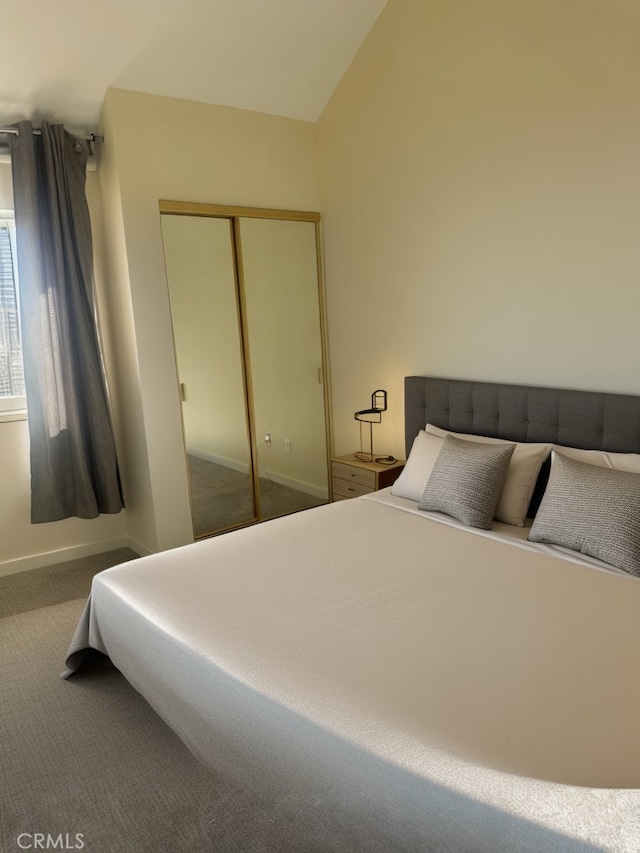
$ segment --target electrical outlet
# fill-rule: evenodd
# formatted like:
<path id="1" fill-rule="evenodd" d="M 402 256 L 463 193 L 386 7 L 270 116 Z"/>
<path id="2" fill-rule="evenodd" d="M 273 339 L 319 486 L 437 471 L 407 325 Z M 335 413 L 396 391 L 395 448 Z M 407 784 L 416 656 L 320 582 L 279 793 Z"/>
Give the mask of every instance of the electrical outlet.
<path id="1" fill-rule="evenodd" d="M 265 434 L 264 441 L 268 447 L 271 447 L 271 435 L 269 434 Z"/>
<path id="2" fill-rule="evenodd" d="M 287 453 L 291 453 L 291 439 L 287 438 L 284 441 L 285 448 L 285 452 Z"/>

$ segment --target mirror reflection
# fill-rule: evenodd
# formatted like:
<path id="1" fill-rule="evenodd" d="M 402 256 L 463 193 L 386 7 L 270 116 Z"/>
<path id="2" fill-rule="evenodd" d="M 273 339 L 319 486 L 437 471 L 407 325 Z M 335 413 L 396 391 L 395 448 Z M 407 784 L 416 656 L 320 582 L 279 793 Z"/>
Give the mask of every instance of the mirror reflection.
<path id="1" fill-rule="evenodd" d="M 173 203 L 181 212 L 162 212 L 161 219 L 190 482 L 194 536 L 198 538 L 226 529 L 315 506 L 328 500 L 328 416 L 321 290 L 318 263 L 316 221 L 236 215 L 231 208 Z"/>
<path id="2" fill-rule="evenodd" d="M 165 215 L 161 218 L 177 366 L 182 404 L 183 427 L 189 471 L 194 532 L 197 537 L 212 531 L 249 522 L 256 517 L 252 474 L 242 350 L 239 324 L 235 272 L 233 260 L 231 224 L 229 220 L 203 217 Z"/>

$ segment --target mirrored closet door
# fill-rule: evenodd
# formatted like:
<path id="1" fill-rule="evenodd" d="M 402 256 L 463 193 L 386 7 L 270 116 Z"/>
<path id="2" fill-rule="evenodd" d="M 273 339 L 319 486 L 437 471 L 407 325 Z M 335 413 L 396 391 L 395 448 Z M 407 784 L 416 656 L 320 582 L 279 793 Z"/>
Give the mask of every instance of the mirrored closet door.
<path id="1" fill-rule="evenodd" d="M 323 290 L 318 239 L 319 215 L 163 201 L 160 205 L 162 229 L 190 486 L 195 538 L 321 504 L 329 499 L 330 431 Z"/>

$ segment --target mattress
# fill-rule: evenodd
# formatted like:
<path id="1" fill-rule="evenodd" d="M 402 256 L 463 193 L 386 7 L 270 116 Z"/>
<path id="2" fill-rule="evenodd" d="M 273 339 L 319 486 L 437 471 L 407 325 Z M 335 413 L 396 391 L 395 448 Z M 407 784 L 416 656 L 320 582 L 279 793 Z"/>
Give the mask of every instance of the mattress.
<path id="1" fill-rule="evenodd" d="M 273 796 L 295 796 L 310 809 L 324 809 L 344 827 L 345 850 L 639 850 L 640 841 L 640 728 L 636 720 L 640 697 L 637 650 L 640 646 L 640 580 L 593 561 L 527 542 L 525 529 L 495 523 L 491 531 L 475 531 L 439 515 L 424 513 L 387 491 L 317 508 L 111 568 L 98 575 L 68 656 L 66 676 L 80 666 L 88 647 L 104 653 L 203 762 Z"/>

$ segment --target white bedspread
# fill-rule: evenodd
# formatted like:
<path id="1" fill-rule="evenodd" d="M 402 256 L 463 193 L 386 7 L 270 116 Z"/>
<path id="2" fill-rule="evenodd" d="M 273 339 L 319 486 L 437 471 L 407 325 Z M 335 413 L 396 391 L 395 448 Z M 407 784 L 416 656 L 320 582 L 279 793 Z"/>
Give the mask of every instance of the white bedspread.
<path id="1" fill-rule="evenodd" d="M 366 823 L 375 829 L 366 850 L 571 851 L 640 851 L 640 686 L 640 580 L 578 560 L 567 560 L 525 541 L 526 530 L 499 525 L 486 535 L 430 518 L 387 492 L 318 508 L 112 568 L 95 577 L 91 598 L 71 649 L 68 666 L 73 671 L 87 645 L 104 652 L 196 754 L 212 766 L 234 774 L 241 783 L 292 791 L 317 807 L 323 802 L 342 815 L 355 842 Z"/>

